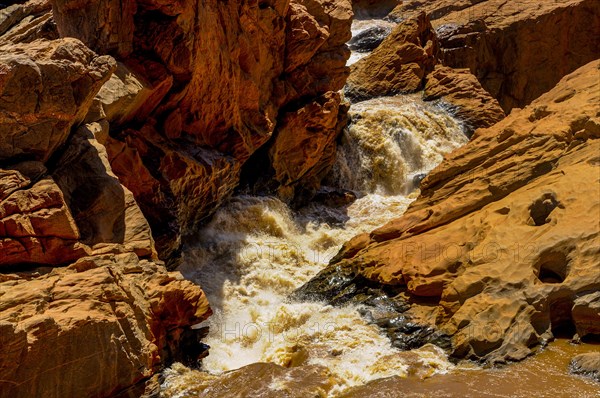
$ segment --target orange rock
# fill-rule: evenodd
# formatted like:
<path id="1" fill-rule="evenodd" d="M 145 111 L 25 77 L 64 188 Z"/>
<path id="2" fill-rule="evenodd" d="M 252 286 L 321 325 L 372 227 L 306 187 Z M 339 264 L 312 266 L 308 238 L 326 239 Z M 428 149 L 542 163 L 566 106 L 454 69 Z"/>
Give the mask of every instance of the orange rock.
<path id="1" fill-rule="evenodd" d="M 165 272 L 164 268 L 131 254 L 107 255 L 83 258 L 67 268 L 55 268 L 52 272 L 34 278 L 5 275 L 0 275 L 0 343 L 4 349 L 0 360 L 0 397 L 22 397 L 109 396 L 151 375 L 170 354 L 167 350 L 167 339 L 175 346 L 182 328 L 205 319 L 211 313 L 206 298 L 200 289 L 177 274 Z"/>
<path id="2" fill-rule="evenodd" d="M 348 79 L 345 93 L 348 98 L 355 102 L 379 96 L 384 96 L 417 91 L 423 87 L 425 75 L 432 70 L 437 61 L 436 57 L 438 49 L 437 39 L 430 22 L 423 12 L 416 16 L 399 23 L 377 48 L 368 56 L 360 60 L 351 66 L 351 73 Z"/>
<path id="3" fill-rule="evenodd" d="M 283 118 L 269 150 L 270 161 L 275 173 L 274 179 L 280 184 L 279 189 L 280 196 L 290 201 L 303 190 L 310 191 L 316 191 L 322 179 L 332 167 L 335 160 L 335 142 L 345 124 L 345 105 L 341 105 L 341 95 L 337 92 L 328 92 L 321 97 L 296 111 L 286 113 Z"/>
<path id="4" fill-rule="evenodd" d="M 424 92 L 424 99 L 428 101 L 441 99 L 445 104 L 449 105 L 451 110 L 459 119 L 463 120 L 468 131 L 472 132 L 481 127 L 489 127 L 501 120 L 506 116 L 499 104 L 489 93 L 482 88 L 476 77 L 467 70 L 459 70 L 446 67 L 437 64 L 435 68 L 427 77 Z"/>
<path id="5" fill-rule="evenodd" d="M 52 41 L 42 40 L 24 44 L 11 44 L 0 47 L 0 117 L 0 161 L 6 161 L 10 159 L 34 159 L 44 162 L 66 141 L 72 126 L 82 121 L 86 114 L 94 96 L 116 67 L 114 60 L 107 56 L 98 56 L 88 49 L 78 40 L 68 38 Z"/>
<path id="6" fill-rule="evenodd" d="M 456 1 L 450 0 L 413 0 L 401 3 L 390 15 L 400 20 L 406 18 L 407 14 L 424 11 L 428 13 L 440 39 L 440 56 L 446 66 L 461 68 L 469 68 L 485 89 L 498 99 L 503 109 L 508 112 L 515 107 L 523 107 L 542 94 L 554 87 L 562 77 L 598 57 L 600 47 L 596 37 L 600 36 L 600 10 L 595 0 L 564 0 L 539 2 L 492 0 L 481 1 L 467 0 Z"/>
<path id="7" fill-rule="evenodd" d="M 567 76 L 553 89 L 522 110 L 515 110 L 505 119 L 490 128 L 478 130 L 468 144 L 452 153 L 424 179 L 420 197 L 410 206 L 405 215 L 372 232 L 353 239 L 335 258 L 331 266 L 349 268 L 372 281 L 388 285 L 405 285 L 415 304 L 409 313 L 419 314 L 421 297 L 437 300 L 435 327 L 452 337 L 452 350 L 456 356 L 484 359 L 491 362 L 521 359 L 531 353 L 531 347 L 550 338 L 552 331 L 567 326 L 577 330 L 581 334 L 598 333 L 597 300 L 584 295 L 600 290 L 600 263 L 597 249 L 600 245 L 600 203 L 598 196 L 600 156 L 600 121 L 597 114 L 597 105 L 600 101 L 600 88 L 597 83 L 600 61 L 595 61 Z"/>

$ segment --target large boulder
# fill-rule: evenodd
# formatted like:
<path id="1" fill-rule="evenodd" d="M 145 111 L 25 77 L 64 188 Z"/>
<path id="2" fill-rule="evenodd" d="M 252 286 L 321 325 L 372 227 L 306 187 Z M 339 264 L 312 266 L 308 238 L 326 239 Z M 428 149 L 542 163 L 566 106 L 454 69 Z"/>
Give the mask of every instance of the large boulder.
<path id="1" fill-rule="evenodd" d="M 4 349 L 0 360 L 0 397 L 7 398 L 42 396 L 50 398 L 85 396 L 106 397 L 150 376 L 173 354 L 186 326 L 204 320 L 210 313 L 206 298 L 199 288 L 176 273 L 167 273 L 163 267 L 147 260 L 141 260 L 133 253 L 119 255 L 109 254 L 82 258 L 69 266 L 35 273 L 0 274 L 0 343 Z"/>
<path id="2" fill-rule="evenodd" d="M 309 191 L 315 192 L 319 187 L 320 182 L 331 169 L 335 161 L 335 155 L 336 141 L 346 123 L 346 105 L 341 103 L 341 95 L 337 92 L 328 92 L 314 101 L 295 111 L 285 113 L 277 132 L 269 149 L 270 162 L 274 172 L 274 179 L 279 184 L 278 191 L 281 197 L 290 201 L 299 196 L 296 191 L 300 186 L 304 192 Z"/>
<path id="3" fill-rule="evenodd" d="M 430 22 L 425 13 L 421 13 L 413 18 L 408 19 L 397 25 L 376 49 L 368 56 L 360 60 L 351 66 L 351 72 L 344 92 L 351 101 L 360 101 L 379 96 L 386 96 L 417 91 L 423 87 L 425 75 L 435 67 L 438 48 L 437 39 Z"/>
<path id="4" fill-rule="evenodd" d="M 506 115 L 495 98 L 482 88 L 476 77 L 467 70 L 454 69 L 440 65 L 436 65 L 435 69 L 427 76 L 422 98 L 427 101 L 438 100 L 449 106 L 454 115 L 464 122 L 467 131 L 471 133 L 479 128 L 491 126 L 503 119 Z"/>
<path id="5" fill-rule="evenodd" d="M 25 44 L 8 44 L 0 47 L 0 127 L 0 162 L 11 160 L 38 160 L 44 162 L 48 160 L 57 148 L 64 144 L 72 127 L 83 120 L 96 93 L 109 78 L 116 65 L 113 58 L 106 56 L 98 56 L 76 39 L 67 38 L 52 41 L 38 40 Z"/>
<path id="6" fill-rule="evenodd" d="M 322 296 L 338 302 L 347 301 L 368 287 L 390 288 L 397 293 L 395 307 L 403 316 L 394 318 L 392 335 L 399 336 L 400 330 L 420 330 L 425 338 L 447 346 L 453 355 L 493 362 L 522 359 L 532 352 L 533 347 L 552 338 L 553 331 L 568 330 L 585 334 L 598 333 L 597 300 L 586 295 L 600 291 L 600 211 L 598 197 L 600 154 L 600 124 L 596 105 L 600 100 L 600 88 L 597 83 L 600 61 L 594 61 L 567 76 L 553 89 L 522 110 L 515 110 L 506 119 L 487 129 L 479 129 L 468 144 L 452 153 L 422 181 L 421 194 L 403 216 L 368 234 L 359 235 L 344 246 L 326 270 L 300 291 L 305 296 Z M 410 325 L 396 325 L 399 318 Z"/>
<path id="7" fill-rule="evenodd" d="M 597 353 L 591 353 L 581 354 L 573 358 L 569 366 L 571 373 L 591 378 L 593 380 L 600 382 L 600 353 L 596 352 Z"/>

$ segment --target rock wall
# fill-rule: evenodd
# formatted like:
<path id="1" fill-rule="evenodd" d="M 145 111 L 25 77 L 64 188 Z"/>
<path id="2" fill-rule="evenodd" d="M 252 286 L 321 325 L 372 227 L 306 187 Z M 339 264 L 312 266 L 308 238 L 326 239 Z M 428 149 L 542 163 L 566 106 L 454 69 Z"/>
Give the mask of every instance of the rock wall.
<path id="1" fill-rule="evenodd" d="M 166 1 L 88 2 L 57 0 L 52 2 L 58 31 L 63 35 L 77 37 L 97 53 L 114 55 L 119 62 L 117 72 L 100 92 L 86 122 L 110 122 L 110 136 L 107 147 L 114 172 L 132 192 L 150 222 L 160 257 L 175 265 L 181 249 L 181 236 L 191 232 L 225 200 L 238 184 L 243 166 L 251 155 L 268 142 L 287 112 L 295 112 L 315 99 L 341 89 L 348 73 L 345 62 L 350 53 L 345 44 L 350 38 L 351 5 L 349 1 L 326 2 L 313 0 L 238 1 L 226 3 L 214 0 L 188 2 Z M 333 108 L 319 111 L 337 113 L 339 100 Z M 304 132 L 309 141 L 322 139 Z M 301 186 L 301 175 L 291 177 Z M 332 130 L 329 134 L 334 137 L 338 133 Z"/>
<path id="2" fill-rule="evenodd" d="M 202 352 L 198 332 L 189 328 L 209 316 L 211 311 L 202 290 L 166 267 L 176 265 L 183 234 L 192 231 L 237 187 L 243 165 L 259 147 L 273 154 L 273 166 L 282 177 L 274 182 L 296 195 L 307 180 L 313 190 L 335 155 L 335 141 L 345 112 L 338 91 L 345 83 L 351 13 L 350 1 L 284 0 L 267 1 L 61 0 L 32 0 L 0 9 L 0 330 L 0 338 L 4 353 L 0 359 L 0 397 L 109 396 L 145 380 L 171 360 L 195 361 Z M 294 139 L 309 157 L 296 156 L 287 163 L 279 152 Z"/>
<path id="3" fill-rule="evenodd" d="M 600 184 L 600 121 L 598 117 L 600 61 L 594 61 L 563 78 L 557 86 L 522 110 L 515 110 L 505 119 L 490 128 L 478 130 L 468 144 L 452 153 L 422 181 L 420 195 L 403 216 L 368 234 L 360 235 L 348 242 L 323 272 L 297 293 L 302 296 L 326 298 L 335 303 L 361 299 L 375 308 L 370 312 L 373 321 L 386 329 L 396 345 L 410 347 L 430 341 L 447 347 L 454 356 L 497 362 L 522 359 L 561 330 L 584 337 L 600 332 L 598 293 L 600 289 L 600 205 L 598 188 Z M 368 300 L 374 291 L 382 304 Z"/>
<path id="4" fill-rule="evenodd" d="M 466 69 L 460 69 L 443 66 L 440 57 L 440 42 L 427 14 L 415 11 L 408 14 L 372 52 L 351 66 L 351 72 L 345 88 L 346 97 L 355 102 L 361 101 L 376 97 L 418 92 L 422 91 L 424 101 L 442 101 L 455 116 L 463 121 L 468 134 L 473 133 L 477 128 L 490 126 L 503 119 L 505 114 L 497 100 L 483 88 L 477 78 Z"/>
<path id="5" fill-rule="evenodd" d="M 430 17 L 439 37 L 441 50 L 440 57 L 445 65 L 457 68 L 469 68 L 488 92 L 499 101 L 506 113 L 515 107 L 521 108 L 555 86 L 562 77 L 598 57 L 600 44 L 596 38 L 600 35 L 600 10 L 594 0 L 522 1 L 486 0 L 465 0 L 461 1 L 439 0 L 412 0 L 403 2 L 390 13 L 389 19 L 403 20 L 412 14 L 425 11 Z"/>

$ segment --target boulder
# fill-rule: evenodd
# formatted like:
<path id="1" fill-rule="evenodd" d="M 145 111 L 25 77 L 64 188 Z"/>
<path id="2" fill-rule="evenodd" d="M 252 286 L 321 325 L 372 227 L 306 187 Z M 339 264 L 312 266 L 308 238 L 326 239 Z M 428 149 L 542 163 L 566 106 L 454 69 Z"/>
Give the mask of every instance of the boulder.
<path id="1" fill-rule="evenodd" d="M 571 373 L 582 376 L 590 378 L 596 382 L 600 382 L 600 353 L 591 353 L 581 354 L 573 358 L 570 364 L 569 368 Z"/>
<path id="2" fill-rule="evenodd" d="M 437 61 L 437 39 L 429 20 L 424 13 L 422 13 L 397 25 L 376 49 L 369 55 L 361 59 L 351 66 L 351 72 L 345 88 L 345 94 L 351 101 L 356 102 L 379 96 L 386 96 L 417 91 L 423 87 L 425 75 L 434 68 Z"/>
<path id="3" fill-rule="evenodd" d="M 453 356 L 495 362 L 523 359 L 537 346 L 551 338 L 553 331 L 567 330 L 594 333 L 598 326 L 596 298 L 586 296 L 600 289 L 600 264 L 598 260 L 600 241 L 598 189 L 600 158 L 600 125 L 596 105 L 600 100 L 600 90 L 597 84 L 600 61 L 594 61 L 563 78 L 557 86 L 522 110 L 515 110 L 507 118 L 487 129 L 479 129 L 468 144 L 452 153 L 422 181 L 420 195 L 403 216 L 368 234 L 360 235 L 344 245 L 329 267 L 302 289 L 302 293 L 344 301 L 353 298 L 358 284 L 394 288 L 398 311 L 414 329 L 432 328 L 450 339 L 449 349 Z"/>
<path id="4" fill-rule="evenodd" d="M 270 163 L 274 171 L 274 178 L 279 184 L 278 191 L 280 196 L 290 202 L 300 194 L 300 189 L 313 195 L 319 187 L 320 182 L 333 166 L 335 159 L 336 140 L 344 127 L 346 120 L 346 105 L 341 104 L 341 95 L 337 92 L 329 92 L 296 111 L 284 114 L 276 134 L 269 148 Z"/>
<path id="5" fill-rule="evenodd" d="M 206 298 L 200 289 L 176 273 L 167 273 L 163 267 L 151 261 L 141 260 L 134 253 L 122 254 L 108 254 L 82 258 L 67 267 L 55 268 L 50 272 L 36 273 L 0 274 L 0 343 L 4 349 L 0 360 L 0 397 L 12 398 L 42 396 L 49 398 L 71 396 L 109 396 L 151 375 L 171 356 L 170 349 L 176 349 L 183 332 L 188 325 L 204 320 L 210 313 Z"/>
<path id="6" fill-rule="evenodd" d="M 478 128 L 489 127 L 500 121 L 506 116 L 496 99 L 483 89 L 475 76 L 465 69 L 454 69 L 437 64 L 435 68 L 426 78 L 426 82 L 423 93 L 423 97 L 425 101 L 441 100 L 458 118 L 464 122 L 467 132 L 471 134 Z"/>
<path id="7" fill-rule="evenodd" d="M 37 160 L 43 162 L 47 161 L 58 147 L 64 144 L 72 127 L 83 120 L 96 93 L 109 78 L 116 66 L 112 57 L 96 55 L 76 39 L 66 38 L 52 41 L 37 40 L 30 43 L 5 45 L 0 48 L 0 129 L 0 162 L 19 160 Z"/>

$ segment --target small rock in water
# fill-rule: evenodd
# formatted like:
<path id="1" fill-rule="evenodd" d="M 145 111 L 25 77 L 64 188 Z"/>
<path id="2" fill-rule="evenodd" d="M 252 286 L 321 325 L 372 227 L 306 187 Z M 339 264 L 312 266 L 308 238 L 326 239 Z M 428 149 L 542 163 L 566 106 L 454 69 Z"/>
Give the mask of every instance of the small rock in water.
<path id="1" fill-rule="evenodd" d="M 418 188 L 420 185 L 422 181 L 426 176 L 426 174 L 424 173 L 419 173 L 414 176 L 412 181 L 413 183 L 414 188 Z"/>
<path id="2" fill-rule="evenodd" d="M 569 367 L 570 373 L 583 376 L 590 378 L 595 381 L 600 382 L 600 352 L 596 352 L 594 353 L 587 353 L 579 355 L 574 357 L 571 362 Z"/>
<path id="3" fill-rule="evenodd" d="M 378 47 L 380 43 L 384 40 L 386 36 L 390 33 L 391 29 L 377 26 L 375 26 L 364 31 L 358 34 L 351 39 L 349 43 L 349 46 L 351 50 L 359 52 L 369 52 L 373 50 Z"/>

